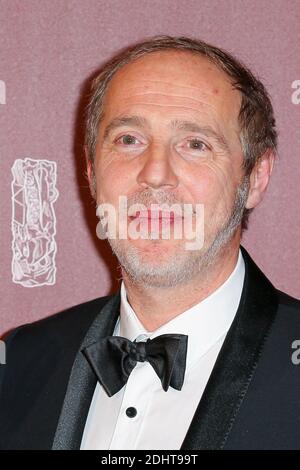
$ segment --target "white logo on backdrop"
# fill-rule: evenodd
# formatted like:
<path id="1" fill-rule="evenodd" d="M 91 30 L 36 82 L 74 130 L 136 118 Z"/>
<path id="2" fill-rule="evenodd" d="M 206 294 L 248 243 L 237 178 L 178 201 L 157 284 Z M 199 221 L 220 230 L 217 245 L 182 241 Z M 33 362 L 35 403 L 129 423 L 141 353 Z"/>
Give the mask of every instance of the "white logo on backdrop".
<path id="1" fill-rule="evenodd" d="M 6 85 L 4 81 L 2 80 L 0 80 L 0 104 L 6 104 Z"/>
<path id="2" fill-rule="evenodd" d="M 12 281 L 25 287 L 31 287 L 55 284 L 56 269 L 55 260 L 57 248 L 55 239 L 56 229 L 56 218 L 53 206 L 59 195 L 56 185 L 57 175 L 57 169 L 56 162 L 40 159 L 25 158 L 16 160 L 12 167 L 13 180 L 11 185 L 12 191 Z"/>

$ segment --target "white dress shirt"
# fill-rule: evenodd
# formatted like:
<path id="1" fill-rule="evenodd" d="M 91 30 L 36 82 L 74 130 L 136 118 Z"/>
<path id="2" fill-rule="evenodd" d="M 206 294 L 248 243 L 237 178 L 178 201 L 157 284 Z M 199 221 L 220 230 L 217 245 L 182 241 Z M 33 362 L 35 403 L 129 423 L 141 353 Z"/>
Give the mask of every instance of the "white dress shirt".
<path id="1" fill-rule="evenodd" d="M 180 448 L 205 388 L 224 340 L 237 311 L 244 281 L 245 267 L 240 249 L 238 261 L 231 275 L 221 286 L 205 299 L 179 315 L 153 332 L 146 331 L 128 302 L 124 283 L 121 284 L 121 293 L 120 316 L 113 333 L 131 340 L 145 341 L 148 337 L 153 338 L 160 335 L 174 333 L 188 335 L 188 343 L 185 378 L 182 389 L 179 391 L 171 387 L 165 392 L 158 377 L 149 362 L 138 362 L 130 375 L 126 385 L 110 398 L 101 385 L 97 383 L 89 411 L 81 444 L 81 449 L 108 450 L 118 450 L 151 449 L 160 450 L 171 449 L 176 450 Z M 137 412 L 134 417 L 129 417 L 125 411 L 133 406 Z"/>

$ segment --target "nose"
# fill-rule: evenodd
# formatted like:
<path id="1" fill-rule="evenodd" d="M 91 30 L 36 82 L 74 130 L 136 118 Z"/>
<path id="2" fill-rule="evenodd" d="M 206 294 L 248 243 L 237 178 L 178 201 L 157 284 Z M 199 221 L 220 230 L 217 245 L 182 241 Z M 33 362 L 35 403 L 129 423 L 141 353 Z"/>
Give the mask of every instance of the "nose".
<path id="1" fill-rule="evenodd" d="M 164 188 L 169 189 L 174 189 L 178 184 L 178 179 L 170 161 L 170 150 L 161 144 L 159 145 L 151 144 L 148 149 L 146 154 L 144 156 L 145 159 L 142 168 L 137 177 L 138 184 L 144 188 L 160 189 Z"/>

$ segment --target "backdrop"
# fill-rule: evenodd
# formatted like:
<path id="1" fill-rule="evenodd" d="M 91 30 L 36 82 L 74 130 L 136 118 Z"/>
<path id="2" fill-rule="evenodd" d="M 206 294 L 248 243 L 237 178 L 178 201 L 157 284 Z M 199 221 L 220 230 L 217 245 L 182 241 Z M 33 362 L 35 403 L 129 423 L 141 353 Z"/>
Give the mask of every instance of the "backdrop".
<path id="1" fill-rule="evenodd" d="M 118 288 L 120 272 L 105 243 L 99 241 L 95 234 L 97 219 L 85 178 L 82 151 L 82 96 L 88 79 L 115 51 L 133 42 L 156 34 L 191 35 L 225 48 L 247 63 L 264 82 L 273 99 L 279 132 L 279 155 L 266 198 L 252 215 L 243 244 L 276 287 L 300 298 L 299 195 L 300 168 L 299 157 L 300 129 L 300 71 L 299 62 L 300 30 L 300 2 L 292 0 L 277 1 L 247 0 L 105 0 L 0 0 L 0 39 L 1 43 L 0 90 L 0 126 L 1 248 L 0 281 L 1 317 L 0 334 L 15 326 L 44 317 L 84 301 L 113 292 Z"/>

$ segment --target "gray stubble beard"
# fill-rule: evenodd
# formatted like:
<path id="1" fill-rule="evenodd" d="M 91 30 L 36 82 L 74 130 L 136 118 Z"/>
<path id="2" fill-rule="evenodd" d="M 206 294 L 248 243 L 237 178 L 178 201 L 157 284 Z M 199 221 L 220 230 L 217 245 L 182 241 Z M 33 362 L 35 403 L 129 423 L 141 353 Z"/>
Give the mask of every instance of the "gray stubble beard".
<path id="1" fill-rule="evenodd" d="M 124 241 L 116 239 L 108 239 L 110 245 L 120 264 L 121 269 L 125 271 L 131 282 L 151 287 L 169 288 L 184 284 L 186 284 L 194 278 L 198 277 L 200 282 L 205 282 L 212 268 L 221 254 L 225 251 L 227 246 L 240 226 L 242 219 L 249 190 L 249 176 L 245 176 L 241 184 L 238 186 L 234 203 L 231 213 L 225 220 L 211 243 L 205 242 L 202 248 L 194 251 L 184 250 L 185 256 L 177 253 L 172 262 L 162 263 L 154 265 L 141 261 L 139 251 L 135 246 L 125 246 Z M 158 239 L 153 242 L 158 244 Z"/>

